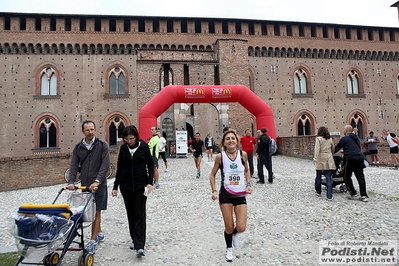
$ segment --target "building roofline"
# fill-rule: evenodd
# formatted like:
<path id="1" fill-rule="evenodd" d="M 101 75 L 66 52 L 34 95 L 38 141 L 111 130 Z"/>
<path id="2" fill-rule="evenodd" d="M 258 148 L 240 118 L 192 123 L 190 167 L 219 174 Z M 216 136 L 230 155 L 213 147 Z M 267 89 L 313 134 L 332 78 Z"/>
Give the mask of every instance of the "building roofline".
<path id="1" fill-rule="evenodd" d="M 374 28 L 387 28 L 398 29 L 398 27 L 380 26 L 357 25 L 355 24 L 342 24 L 334 23 L 314 22 L 291 21 L 277 20 L 267 20 L 255 19 L 233 18 L 226 18 L 204 17 L 195 17 L 155 16 L 131 15 L 115 15 L 93 14 L 67 14 L 45 13 L 33 13 L 11 12 L 0 12 L 0 16 L 9 16 L 13 17 L 17 16 L 34 17 L 38 16 L 45 17 L 66 17 L 77 18 L 81 17 L 94 18 L 116 18 L 123 19 L 127 18 L 134 19 L 156 19 L 165 20 L 169 19 L 184 20 L 192 20 L 215 21 L 246 22 L 261 23 L 263 22 L 275 24 L 277 23 L 282 24 L 291 24 L 314 25 L 312 26 L 319 25 L 335 26 L 344 27 L 351 27 Z M 392 5 L 397 4 L 399 8 L 399 1 Z"/>

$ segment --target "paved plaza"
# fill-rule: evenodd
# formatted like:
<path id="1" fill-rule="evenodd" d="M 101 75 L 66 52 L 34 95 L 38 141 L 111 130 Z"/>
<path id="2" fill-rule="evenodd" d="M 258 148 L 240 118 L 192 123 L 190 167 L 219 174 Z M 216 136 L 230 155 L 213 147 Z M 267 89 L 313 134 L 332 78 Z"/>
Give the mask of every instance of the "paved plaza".
<path id="1" fill-rule="evenodd" d="M 340 193 L 337 187 L 333 190 L 334 200 L 326 201 L 324 189 L 321 197 L 317 197 L 314 191 L 315 170 L 312 161 L 278 155 L 273 157 L 274 183 L 259 185 L 253 180 L 254 193 L 247 196 L 248 208 L 248 223 L 246 232 L 240 234 L 241 247 L 234 249 L 234 260 L 230 264 L 224 259 L 225 247 L 223 234 L 224 226 L 218 203 L 211 200 L 211 191 L 209 183 L 209 175 L 213 163 L 204 159 L 201 166 L 201 178 L 197 179 L 193 158 L 169 158 L 169 172 L 165 172 L 164 164 L 160 160 L 160 188 L 148 197 L 147 210 L 147 229 L 146 256 L 140 259 L 135 257 L 135 252 L 129 249 L 130 239 L 125 211 L 121 194 L 116 198 L 111 197 L 111 191 L 114 179 L 110 179 L 108 184 L 109 192 L 108 210 L 104 212 L 102 225 L 106 240 L 100 244 L 94 257 L 94 265 L 117 266 L 138 264 L 143 265 L 319 265 L 319 240 L 397 240 L 399 235 L 399 172 L 385 167 L 370 167 L 365 169 L 367 188 L 370 199 L 367 203 L 347 199 L 347 193 Z M 1 200 L 0 235 L 0 252 L 15 251 L 14 239 L 9 233 L 9 214 L 16 211 L 21 204 L 29 202 L 40 203 L 51 203 L 61 186 L 53 186 L 0 193 Z M 79 252 L 68 251 L 61 265 L 77 265 Z M 90 227 L 85 230 L 86 238 L 90 236 Z M 356 180 L 353 176 L 355 188 L 359 188 Z M 66 195 L 62 195 L 60 202 L 65 201 Z M 217 178 L 220 183 L 220 173 Z"/>

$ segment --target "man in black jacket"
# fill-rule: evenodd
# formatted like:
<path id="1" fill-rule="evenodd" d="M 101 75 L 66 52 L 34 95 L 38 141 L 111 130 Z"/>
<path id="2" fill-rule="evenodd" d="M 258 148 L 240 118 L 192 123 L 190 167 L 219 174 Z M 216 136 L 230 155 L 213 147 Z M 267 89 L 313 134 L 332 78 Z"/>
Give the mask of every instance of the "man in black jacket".
<path id="1" fill-rule="evenodd" d="M 364 202 L 368 202 L 368 198 L 366 190 L 366 184 L 363 171 L 364 167 L 364 156 L 360 148 L 360 141 L 357 135 L 352 132 L 353 129 L 351 125 L 346 125 L 343 130 L 344 136 L 340 139 L 339 143 L 335 147 L 335 153 L 343 149 L 344 157 L 346 162 L 344 167 L 345 171 L 344 178 L 345 178 L 345 182 L 350 193 L 349 199 L 359 199 Z M 351 177 L 353 172 L 357 179 L 359 185 L 360 193 L 360 199 L 354 187 Z"/>
<path id="2" fill-rule="evenodd" d="M 259 137 L 258 146 L 256 152 L 257 155 L 259 159 L 258 160 L 259 165 L 258 166 L 258 173 L 259 179 L 258 184 L 264 184 L 265 182 L 263 170 L 263 166 L 265 166 L 268 171 L 268 183 L 271 184 L 273 183 L 272 159 L 272 153 L 271 155 L 269 151 L 270 147 L 270 137 L 266 134 L 267 130 L 266 128 L 262 128 L 261 131 L 261 136 Z"/>

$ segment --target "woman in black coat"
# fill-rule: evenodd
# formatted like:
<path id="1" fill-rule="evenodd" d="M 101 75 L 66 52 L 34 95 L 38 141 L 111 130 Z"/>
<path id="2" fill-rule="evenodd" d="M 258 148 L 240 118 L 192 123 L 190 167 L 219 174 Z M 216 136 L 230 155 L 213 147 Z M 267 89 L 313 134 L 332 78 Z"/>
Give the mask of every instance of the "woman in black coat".
<path id="1" fill-rule="evenodd" d="M 119 189 L 123 197 L 128 219 L 130 235 L 132 240 L 131 249 L 136 249 L 136 256 L 140 257 L 145 255 L 144 249 L 146 236 L 146 206 L 147 196 L 153 189 L 153 184 L 154 170 L 153 161 L 147 143 L 140 139 L 138 131 L 136 127 L 132 125 L 125 128 L 122 133 L 122 137 L 125 143 L 121 146 L 118 157 L 116 176 L 112 192 L 112 196 L 116 197 Z"/>

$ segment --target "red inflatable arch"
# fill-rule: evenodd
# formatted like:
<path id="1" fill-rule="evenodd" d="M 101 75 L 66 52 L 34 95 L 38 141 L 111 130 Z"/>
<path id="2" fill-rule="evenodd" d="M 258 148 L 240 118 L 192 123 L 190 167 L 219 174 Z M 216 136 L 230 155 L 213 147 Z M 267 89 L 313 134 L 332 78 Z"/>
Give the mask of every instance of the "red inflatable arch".
<path id="1" fill-rule="evenodd" d="M 214 103 L 237 102 L 241 104 L 245 108 L 256 117 L 257 129 L 264 127 L 268 129 L 268 134 L 276 140 L 276 134 L 274 122 L 273 112 L 270 106 L 266 103 L 247 87 L 242 85 L 200 85 L 196 86 L 186 85 L 169 85 L 164 88 L 140 110 L 139 117 L 139 135 L 144 140 L 152 136 L 150 130 L 152 126 L 157 126 L 157 118 L 174 103 Z"/>

